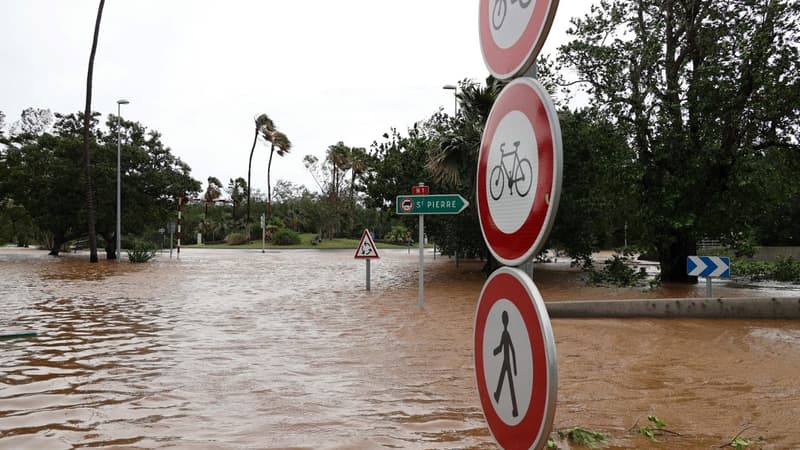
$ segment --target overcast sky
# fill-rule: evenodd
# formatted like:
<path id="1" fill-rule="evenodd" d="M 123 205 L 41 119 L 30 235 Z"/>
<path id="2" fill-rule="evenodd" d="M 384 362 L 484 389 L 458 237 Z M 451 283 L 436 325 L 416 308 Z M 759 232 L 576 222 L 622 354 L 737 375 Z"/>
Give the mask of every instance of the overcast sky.
<path id="1" fill-rule="evenodd" d="M 301 163 L 307 153 L 323 158 L 326 148 L 338 141 L 367 148 L 393 126 L 402 131 L 443 107 L 447 113 L 453 111 L 453 92 L 441 88 L 465 78 L 483 81 L 488 74 L 482 59 L 478 39 L 478 0 L 240 0 L 218 1 L 186 0 L 106 0 L 94 72 L 93 109 L 103 114 L 116 113 L 116 99 L 125 98 L 132 102 L 122 107 L 122 116 L 163 133 L 162 141 L 191 166 L 193 177 L 203 182 L 214 175 L 226 185 L 230 178 L 247 177 L 247 163 L 253 136 L 253 117 L 266 112 L 293 143 L 292 153 L 273 162 L 272 180 L 287 179 L 316 191 L 316 185 Z M 0 0 L 0 108 L 10 126 L 25 107 L 47 108 L 62 113 L 83 111 L 86 72 L 98 0 Z M 591 0 L 562 0 L 543 53 L 552 53 L 565 41 L 569 18 L 587 13 Z M 253 163 L 253 188 L 266 192 L 266 145 L 258 144 Z"/>

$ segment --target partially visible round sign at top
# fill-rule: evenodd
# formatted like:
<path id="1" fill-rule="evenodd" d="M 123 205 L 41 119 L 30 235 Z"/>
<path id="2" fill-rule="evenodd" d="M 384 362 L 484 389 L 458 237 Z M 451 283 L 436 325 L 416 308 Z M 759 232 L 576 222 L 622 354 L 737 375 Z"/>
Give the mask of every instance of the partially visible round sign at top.
<path id="1" fill-rule="evenodd" d="M 508 84 L 499 95 L 487 120 L 479 152 L 477 178 L 477 201 L 481 230 L 488 247 L 497 260 L 505 265 L 516 266 L 527 262 L 541 249 L 554 222 L 560 197 L 562 173 L 562 145 L 560 127 L 555 107 L 549 95 L 538 81 L 528 78 L 520 78 Z"/>
<path id="2" fill-rule="evenodd" d="M 523 74 L 536 59 L 549 32 L 558 4 L 558 0 L 480 0 L 479 23 L 479 31 L 482 54 L 486 65 L 492 75 L 500 80 L 507 80 Z"/>

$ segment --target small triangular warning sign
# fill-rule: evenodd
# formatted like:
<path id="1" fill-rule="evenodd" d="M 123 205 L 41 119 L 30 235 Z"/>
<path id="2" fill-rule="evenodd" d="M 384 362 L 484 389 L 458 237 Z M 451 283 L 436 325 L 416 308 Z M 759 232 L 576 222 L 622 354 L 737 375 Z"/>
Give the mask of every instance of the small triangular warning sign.
<path id="1" fill-rule="evenodd" d="M 375 246 L 374 242 L 369 231 L 365 229 L 355 253 L 354 258 L 361 259 L 375 259 L 379 258 L 378 250 Z"/>

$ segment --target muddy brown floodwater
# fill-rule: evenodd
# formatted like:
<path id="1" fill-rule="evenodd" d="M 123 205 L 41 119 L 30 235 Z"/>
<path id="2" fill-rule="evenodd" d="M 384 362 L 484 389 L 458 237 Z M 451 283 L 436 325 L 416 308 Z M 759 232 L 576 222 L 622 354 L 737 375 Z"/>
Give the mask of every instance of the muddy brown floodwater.
<path id="1" fill-rule="evenodd" d="M 417 309 L 417 254 L 384 249 L 381 260 L 372 262 L 372 292 L 364 291 L 364 262 L 353 260 L 351 251 L 184 250 L 179 261 L 164 254 L 149 264 L 86 263 L 87 255 L 52 258 L 40 251 L 1 249 L 0 258 L 0 329 L 30 329 L 39 333 L 36 338 L 0 341 L 0 449 L 152 448 L 211 449 L 305 448 L 314 449 L 429 448 L 494 448 L 475 390 L 471 342 L 474 309 L 483 281 L 479 262 L 426 258 L 425 310 Z M 582 426 L 607 433 L 610 448 L 715 448 L 741 432 L 745 437 L 765 437 L 762 448 L 800 448 L 800 323 L 794 321 L 607 319 L 553 319 L 559 370 L 559 386 L 555 428 Z M 702 296 L 704 287 L 667 287 L 647 293 L 629 289 L 586 288 L 563 264 L 536 268 L 536 282 L 546 300 Z M 650 413 L 664 419 L 677 435 L 662 436 L 658 445 L 635 433 Z M 754 290 L 721 285 L 714 290 L 717 295 L 754 295 Z M 771 295 L 798 295 L 797 290 L 756 288 Z"/>

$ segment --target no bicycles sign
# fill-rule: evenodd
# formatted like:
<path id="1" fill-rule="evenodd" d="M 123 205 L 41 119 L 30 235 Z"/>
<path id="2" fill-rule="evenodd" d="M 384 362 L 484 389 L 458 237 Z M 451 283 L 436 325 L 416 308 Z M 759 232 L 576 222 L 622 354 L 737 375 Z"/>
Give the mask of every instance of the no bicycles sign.
<path id="1" fill-rule="evenodd" d="M 479 31 L 482 54 L 487 67 L 493 76 L 503 81 L 523 74 L 536 59 L 548 34 L 558 6 L 558 0 L 480 0 Z"/>
<path id="2" fill-rule="evenodd" d="M 554 222 L 560 197 L 562 164 L 562 140 L 557 113 L 550 97 L 538 81 L 528 78 L 520 78 L 509 83 L 499 95 L 488 117 L 479 152 L 477 175 L 477 202 L 481 229 L 487 245 L 494 256 L 504 265 L 515 266 L 525 263 L 540 250 Z"/>

